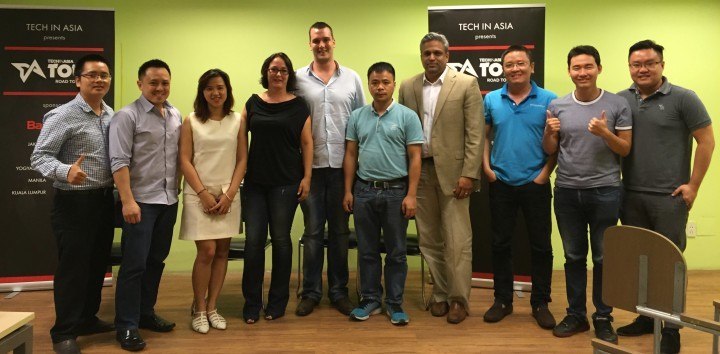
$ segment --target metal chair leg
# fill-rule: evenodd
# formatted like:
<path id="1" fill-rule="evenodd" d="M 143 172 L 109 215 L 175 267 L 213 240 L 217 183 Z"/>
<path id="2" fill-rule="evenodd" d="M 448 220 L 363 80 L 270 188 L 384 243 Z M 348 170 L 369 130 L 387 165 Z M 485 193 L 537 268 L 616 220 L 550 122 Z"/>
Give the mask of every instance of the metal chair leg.
<path id="1" fill-rule="evenodd" d="M 302 262 L 303 250 L 304 246 L 303 245 L 302 240 L 298 240 L 298 262 L 297 271 L 298 275 L 297 277 L 298 281 L 297 285 L 296 296 L 298 298 L 300 298 L 302 294 L 302 275 L 303 271 Z"/>

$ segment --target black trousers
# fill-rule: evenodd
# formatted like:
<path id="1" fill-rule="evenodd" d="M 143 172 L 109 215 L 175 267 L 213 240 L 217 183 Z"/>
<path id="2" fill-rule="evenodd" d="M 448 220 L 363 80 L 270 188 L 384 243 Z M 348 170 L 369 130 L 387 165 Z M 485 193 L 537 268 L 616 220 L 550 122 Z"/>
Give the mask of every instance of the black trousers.
<path id="1" fill-rule="evenodd" d="M 75 331 L 78 325 L 89 324 L 97 320 L 96 314 L 99 309 L 104 276 L 108 268 L 108 263 L 114 235 L 114 200 L 112 188 L 87 191 L 66 191 L 56 190 L 51 218 L 52 227 L 56 238 L 58 253 L 58 264 L 54 278 L 54 296 L 56 320 L 50 332 L 53 343 L 76 338 Z"/>

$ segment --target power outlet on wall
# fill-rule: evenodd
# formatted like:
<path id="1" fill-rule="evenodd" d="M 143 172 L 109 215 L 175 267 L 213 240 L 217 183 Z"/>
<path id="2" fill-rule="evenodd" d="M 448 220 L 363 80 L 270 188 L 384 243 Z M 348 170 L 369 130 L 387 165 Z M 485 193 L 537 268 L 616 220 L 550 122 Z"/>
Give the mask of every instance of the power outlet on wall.
<path id="1" fill-rule="evenodd" d="M 697 228 L 697 224 L 693 221 L 689 221 L 686 226 L 686 233 L 687 237 L 695 237 L 698 235 Z"/>

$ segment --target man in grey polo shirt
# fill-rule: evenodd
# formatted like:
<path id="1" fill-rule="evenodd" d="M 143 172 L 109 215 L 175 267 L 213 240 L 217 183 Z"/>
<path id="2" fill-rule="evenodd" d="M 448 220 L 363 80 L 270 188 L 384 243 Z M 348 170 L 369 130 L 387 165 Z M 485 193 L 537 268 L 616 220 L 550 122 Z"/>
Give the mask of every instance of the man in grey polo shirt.
<path id="1" fill-rule="evenodd" d="M 301 204 L 304 217 L 305 229 L 303 237 L 304 248 L 303 283 L 302 299 L 296 309 L 296 315 L 303 316 L 310 314 L 322 298 L 323 241 L 326 221 L 328 230 L 327 251 L 327 261 L 328 296 L 333 305 L 344 315 L 349 315 L 353 306 L 348 297 L 348 214 L 342 209 L 343 187 L 343 177 L 342 166 L 345 148 L 345 134 L 347 122 L 351 112 L 365 105 L 364 92 L 360 78 L 356 72 L 340 65 L 334 59 L 335 40 L 331 26 L 324 22 L 316 22 L 309 29 L 309 46 L 313 53 L 313 61 L 296 72 L 298 90 L 296 94 L 304 98 L 311 110 L 314 147 L 314 158 L 310 194 Z"/>
<path id="2" fill-rule="evenodd" d="M 709 114 L 697 95 L 693 91 L 671 84 L 663 74 L 664 66 L 663 53 L 664 47 L 650 40 L 643 40 L 630 47 L 628 56 L 630 73 L 633 83 L 630 88 L 618 93 L 629 102 L 632 111 L 634 124 L 634 141 L 629 156 L 623 160 L 623 180 L 625 192 L 621 218 L 623 224 L 642 227 L 656 231 L 671 240 L 683 251 L 686 246 L 685 229 L 689 213 L 710 163 L 714 145 L 714 137 Z M 653 332 L 653 319 L 639 315 L 632 324 L 618 328 L 618 335 L 635 336 Z M 678 353 L 680 348 L 680 337 L 678 329 L 669 323 L 662 330 L 661 353 Z M 693 138 L 696 144 L 692 173 L 690 168 Z"/>
<path id="3" fill-rule="evenodd" d="M 596 338 L 617 343 L 617 336 L 612 327 L 612 308 L 602 301 L 603 234 L 606 228 L 618 224 L 622 192 L 620 170 L 620 158 L 629 154 L 632 138 L 632 119 L 629 107 L 623 98 L 597 87 L 597 79 L 602 70 L 600 56 L 595 47 L 584 45 L 572 48 L 567 56 L 568 72 L 576 88 L 572 93 L 552 101 L 548 108 L 545 132 L 543 138 L 543 148 L 548 155 L 558 154 L 557 176 L 555 182 L 554 208 L 558 227 L 562 241 L 565 260 L 565 273 L 568 305 L 566 317 L 552 330 L 556 337 L 567 337 L 589 330 L 586 305 L 587 261 L 588 248 L 592 250 L 593 273 L 592 296 L 595 312 L 592 316 Z"/>
<path id="4" fill-rule="evenodd" d="M 383 287 L 380 282 L 384 273 L 386 311 L 393 325 L 407 325 L 409 318 L 402 308 L 405 281 L 407 273 L 406 250 L 406 232 L 409 218 L 415 215 L 417 202 L 416 198 L 421 166 L 421 146 L 423 142 L 422 128 L 416 113 L 404 106 L 393 101 L 392 96 L 395 86 L 395 71 L 390 63 L 380 62 L 372 65 L 368 71 L 368 83 L 373 100 L 372 104 L 353 111 L 349 121 L 346 135 L 347 145 L 343 166 L 345 193 L 342 205 L 347 212 L 354 211 L 355 223 L 358 240 L 358 249 L 361 303 L 350 314 L 351 320 L 362 321 L 381 311 Z M 383 272 L 380 250 L 381 233 L 386 252 L 385 264 Z"/>
<path id="5" fill-rule="evenodd" d="M 116 288 L 116 317 L 117 339 L 123 349 L 132 351 L 144 349 L 145 343 L 138 331 L 138 327 L 158 332 L 166 332 L 172 330 L 176 324 L 163 319 L 153 311 L 164 266 L 164 261 L 169 252 L 178 205 L 178 171 L 177 167 L 178 143 L 181 120 L 180 112 L 166 100 L 170 92 L 170 69 L 166 63 L 157 58 L 144 63 L 139 69 L 137 85 L 143 94 L 137 100 L 118 111 L 110 124 L 110 161 L 114 179 L 120 195 L 124 220 L 122 239 L 122 262 L 119 270 Z"/>

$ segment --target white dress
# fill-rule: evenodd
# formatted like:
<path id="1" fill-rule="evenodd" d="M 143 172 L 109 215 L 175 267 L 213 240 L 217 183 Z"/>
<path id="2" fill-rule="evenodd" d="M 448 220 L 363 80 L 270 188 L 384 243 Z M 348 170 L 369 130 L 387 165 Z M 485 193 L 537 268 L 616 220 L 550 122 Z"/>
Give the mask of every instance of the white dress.
<path id="1" fill-rule="evenodd" d="M 218 199 L 229 188 L 236 163 L 237 139 L 241 119 L 239 113 L 232 112 L 219 121 L 209 119 L 203 124 L 192 112 L 188 118 L 192 129 L 193 147 L 192 163 L 206 189 Z M 241 197 L 239 191 L 234 197 L 228 213 L 221 215 L 204 213 L 200 199 L 185 180 L 184 186 L 183 205 L 179 238 L 183 240 L 207 240 L 233 237 L 242 231 L 241 227 Z"/>

